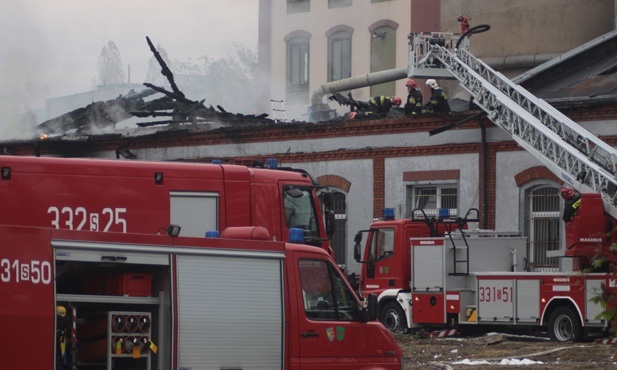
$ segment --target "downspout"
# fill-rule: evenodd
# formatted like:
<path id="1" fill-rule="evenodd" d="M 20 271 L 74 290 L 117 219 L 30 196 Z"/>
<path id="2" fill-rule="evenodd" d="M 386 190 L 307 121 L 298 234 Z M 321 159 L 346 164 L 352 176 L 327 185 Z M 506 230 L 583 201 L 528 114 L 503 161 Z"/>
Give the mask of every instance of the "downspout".
<path id="1" fill-rule="evenodd" d="M 487 161 L 488 153 L 488 147 L 486 139 L 486 128 L 484 124 L 482 119 L 478 120 L 481 130 L 481 151 L 482 171 L 483 175 L 482 198 L 482 215 L 481 220 L 480 229 L 488 229 L 488 207 L 487 196 L 488 192 L 487 187 L 487 173 L 488 165 Z"/>
<path id="2" fill-rule="evenodd" d="M 334 112 L 327 103 L 323 103 L 323 97 L 327 94 L 366 87 L 387 82 L 395 81 L 401 79 L 407 78 L 408 69 L 406 68 L 391 69 L 348 78 L 323 84 L 313 92 L 311 99 L 311 105 L 308 109 L 308 113 L 309 121 L 313 122 L 326 120 L 334 117 L 329 116 Z"/>

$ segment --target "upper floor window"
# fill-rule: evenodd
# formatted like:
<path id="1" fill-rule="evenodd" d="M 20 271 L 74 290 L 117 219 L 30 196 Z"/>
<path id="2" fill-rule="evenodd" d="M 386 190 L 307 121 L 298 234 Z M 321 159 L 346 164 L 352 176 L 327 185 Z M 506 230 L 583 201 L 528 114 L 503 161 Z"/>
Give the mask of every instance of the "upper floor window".
<path id="1" fill-rule="evenodd" d="M 310 0 L 287 0 L 287 13 L 289 14 L 296 13 L 309 12 L 310 10 Z"/>
<path id="2" fill-rule="evenodd" d="M 328 8 L 335 8 L 351 6 L 353 1 L 354 0 L 328 0 Z"/>
<path id="3" fill-rule="evenodd" d="M 296 36 L 287 41 L 287 84 L 288 88 L 299 88 L 304 87 L 308 88 L 309 76 L 309 38 L 305 36 Z"/>
<path id="4" fill-rule="evenodd" d="M 308 102 L 309 98 L 309 80 L 310 40 L 311 34 L 305 31 L 294 31 L 284 39 L 287 43 L 286 72 L 286 102 L 292 104 L 304 104 Z"/>
<path id="5" fill-rule="evenodd" d="M 399 25 L 389 20 L 383 20 L 376 23 L 369 27 L 371 48 L 370 55 L 370 73 L 390 70 L 396 68 L 396 28 Z M 370 96 L 389 95 L 394 95 L 396 88 L 396 81 L 391 81 L 370 86 Z"/>
<path id="6" fill-rule="evenodd" d="M 351 33 L 346 31 L 341 31 L 333 33 L 329 38 L 328 71 L 328 81 L 335 81 L 351 77 Z"/>

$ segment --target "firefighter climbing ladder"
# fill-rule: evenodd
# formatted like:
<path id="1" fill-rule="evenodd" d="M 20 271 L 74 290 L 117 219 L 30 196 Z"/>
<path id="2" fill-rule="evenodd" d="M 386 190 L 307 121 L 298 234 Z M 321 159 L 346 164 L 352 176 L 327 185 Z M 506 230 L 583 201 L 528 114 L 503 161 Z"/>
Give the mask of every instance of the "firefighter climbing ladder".
<path id="1" fill-rule="evenodd" d="M 275 122 L 276 123 L 280 122 L 278 121 L 287 122 L 286 112 L 284 102 L 284 100 L 279 100 L 271 99 L 271 104 L 273 113 L 273 117 Z M 280 115 L 282 113 L 283 118 L 277 118 L 277 111 Z"/>
<path id="2" fill-rule="evenodd" d="M 455 77 L 466 91 L 470 93 L 477 105 L 484 110 L 492 121 L 511 135 L 518 144 L 539 160 L 556 175 L 580 191 L 600 193 L 603 199 L 606 212 L 617 218 L 617 151 L 543 100 L 536 97 L 521 86 L 517 85 L 468 52 L 468 38 L 458 49 L 453 45 L 457 34 L 445 33 L 424 33 L 410 35 L 410 55 L 408 76 L 413 77 Z M 446 71 L 452 76 L 447 76 Z"/>

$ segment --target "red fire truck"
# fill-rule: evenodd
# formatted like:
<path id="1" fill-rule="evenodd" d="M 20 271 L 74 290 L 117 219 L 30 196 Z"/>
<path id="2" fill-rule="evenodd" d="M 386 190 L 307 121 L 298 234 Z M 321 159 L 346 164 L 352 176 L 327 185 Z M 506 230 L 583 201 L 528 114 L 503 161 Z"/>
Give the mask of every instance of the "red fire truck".
<path id="1" fill-rule="evenodd" d="M 520 327 L 546 331 L 554 341 L 581 340 L 588 335 L 600 333 L 607 325 L 606 320 L 598 316 L 603 310 L 600 304 L 589 299 L 601 293 L 602 286 L 614 286 L 614 282 L 607 273 L 553 272 L 525 272 L 526 239 L 512 232 L 502 233 L 492 231 L 466 230 L 466 223 L 479 221 L 471 218 L 449 218 L 427 217 L 421 210 L 419 216 L 408 219 L 374 221 L 369 229 L 356 234 L 355 259 L 363 264 L 359 281 L 361 295 L 377 294 L 379 303 L 380 319 L 389 330 L 396 331 L 425 327 L 457 329 L 491 329 L 497 326 Z M 368 232 L 367 244 L 362 255 L 360 243 L 364 232 Z"/>
<path id="2" fill-rule="evenodd" d="M 324 250 L 304 245 L 275 241 L 264 227 L 233 227 L 225 229 L 220 238 L 175 237 L 177 227 L 171 226 L 167 235 L 152 235 L 110 232 L 106 233 L 1 225 L 0 230 L 0 293 L 4 303 L 0 309 L 4 333 L 0 340 L 4 369 L 132 369 L 137 370 L 168 369 L 175 370 L 205 368 L 212 369 L 402 369 L 402 352 L 391 335 L 376 319 L 376 296 L 361 303 L 331 258 Z M 292 230 L 292 239 L 296 238 L 296 230 Z"/>
<path id="3" fill-rule="evenodd" d="M 324 194 L 322 203 L 317 196 L 318 184 L 306 173 L 301 171 L 247 167 L 239 165 L 226 165 L 168 162 L 151 162 L 0 156 L 0 201 L 3 211 L 0 215 L 0 224 L 42 227 L 57 229 L 156 234 L 170 224 L 182 226 L 182 236 L 203 237 L 207 231 L 220 231 L 233 226 L 264 226 L 275 240 L 287 240 L 291 227 L 304 229 L 305 243 L 330 250 L 328 236 L 333 234 L 333 215 L 328 209 L 329 192 Z"/>
<path id="4" fill-rule="evenodd" d="M 362 293 L 379 293 L 380 319 L 390 329 L 397 330 L 430 325 L 449 325 L 463 328 L 492 326 L 529 327 L 546 330 L 552 339 L 558 341 L 578 340 L 593 332 L 603 330 L 608 324 L 602 305 L 591 299 L 605 291 L 614 296 L 616 285 L 613 273 L 541 272 L 524 271 L 525 239 L 518 237 L 507 237 L 496 232 L 471 233 L 465 229 L 468 222 L 478 221 L 477 210 L 462 217 L 447 217 L 448 212 L 427 215 L 424 210 L 413 210 L 411 219 L 378 221 L 371 225 L 365 251 L 361 254 L 362 233 L 356 234 L 355 259 L 362 263 L 360 286 Z M 551 253 L 549 257 L 572 257 L 581 266 L 587 266 L 598 256 L 617 264 L 615 254 L 610 250 L 616 241 L 614 232 L 617 216 L 617 151 L 545 102 L 491 68 L 469 52 L 469 35 L 489 30 L 490 26 L 482 25 L 470 29 L 465 35 L 437 32 L 410 34 L 409 77 L 422 78 L 456 78 L 490 120 L 568 185 L 583 194 L 576 215 L 565 226 L 565 247 Z"/>

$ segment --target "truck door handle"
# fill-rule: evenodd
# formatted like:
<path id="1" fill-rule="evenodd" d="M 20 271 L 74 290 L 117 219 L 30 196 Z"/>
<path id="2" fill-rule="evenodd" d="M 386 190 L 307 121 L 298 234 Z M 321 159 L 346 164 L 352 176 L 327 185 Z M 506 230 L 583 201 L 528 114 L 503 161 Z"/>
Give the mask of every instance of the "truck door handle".
<path id="1" fill-rule="evenodd" d="M 312 337 L 318 337 L 319 335 L 320 334 L 314 331 L 310 331 L 308 332 L 303 332 L 302 331 L 301 336 L 305 338 Z"/>
<path id="2" fill-rule="evenodd" d="M 121 256 L 101 256 L 101 260 L 106 261 L 126 261 L 127 259 L 127 257 Z"/>

